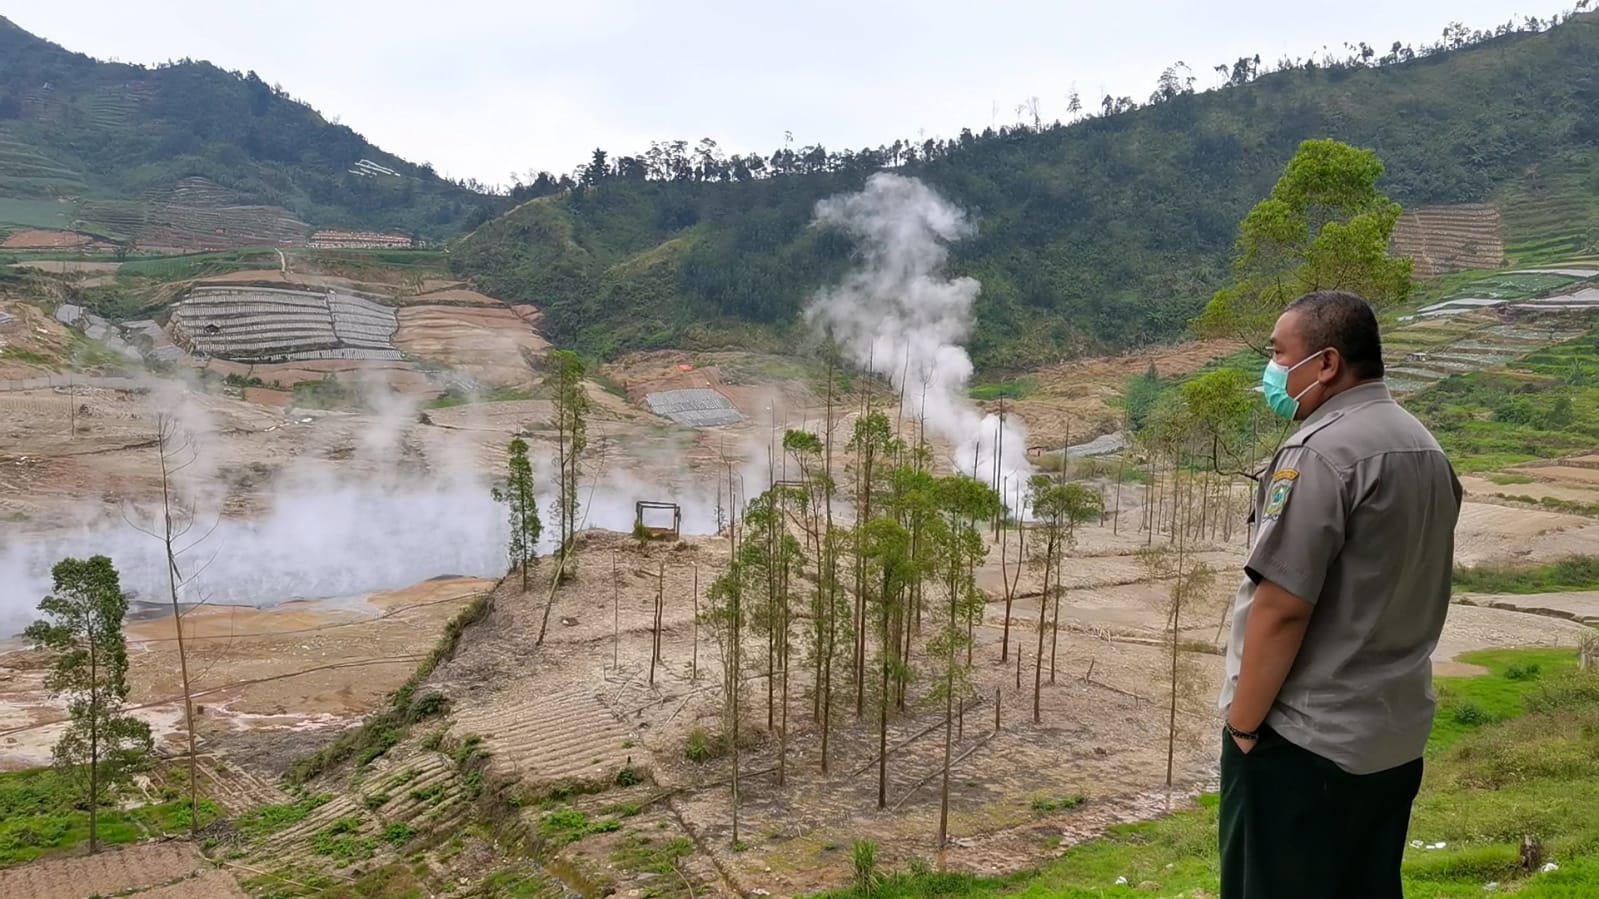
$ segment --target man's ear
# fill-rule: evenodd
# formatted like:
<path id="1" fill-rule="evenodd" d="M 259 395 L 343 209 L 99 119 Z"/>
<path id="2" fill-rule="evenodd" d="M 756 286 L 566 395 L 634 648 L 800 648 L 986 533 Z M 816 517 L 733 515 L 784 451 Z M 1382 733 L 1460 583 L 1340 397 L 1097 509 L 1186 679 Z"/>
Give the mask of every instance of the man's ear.
<path id="1" fill-rule="evenodd" d="M 1339 350 L 1330 347 L 1322 350 L 1322 360 L 1317 373 L 1317 378 L 1325 384 L 1329 384 L 1338 380 L 1347 365 Z"/>

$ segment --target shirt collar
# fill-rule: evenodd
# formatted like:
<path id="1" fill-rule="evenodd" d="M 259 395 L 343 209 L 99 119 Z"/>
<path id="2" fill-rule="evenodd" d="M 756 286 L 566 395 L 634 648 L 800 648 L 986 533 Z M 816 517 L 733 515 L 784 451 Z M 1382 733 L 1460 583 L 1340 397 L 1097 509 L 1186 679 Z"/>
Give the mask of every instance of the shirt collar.
<path id="1" fill-rule="evenodd" d="M 1391 401 L 1392 397 L 1386 384 L 1381 378 L 1361 383 L 1337 394 L 1320 405 L 1303 421 L 1302 426 L 1315 423 L 1341 410 L 1346 410 L 1355 406 L 1375 401 Z"/>

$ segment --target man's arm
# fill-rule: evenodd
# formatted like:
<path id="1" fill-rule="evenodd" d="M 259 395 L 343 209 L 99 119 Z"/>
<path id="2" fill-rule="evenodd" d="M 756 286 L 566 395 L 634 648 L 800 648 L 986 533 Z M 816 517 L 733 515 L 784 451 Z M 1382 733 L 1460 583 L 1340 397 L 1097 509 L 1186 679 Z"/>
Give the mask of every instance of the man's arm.
<path id="1" fill-rule="evenodd" d="M 1344 543 L 1348 504 L 1346 478 L 1314 450 L 1303 446 L 1287 448 L 1277 457 L 1274 474 L 1263 495 L 1262 524 L 1244 569 L 1256 586 L 1244 628 L 1239 675 L 1228 711 L 1228 722 L 1235 731 L 1254 733 L 1267 718 L 1300 650 L 1316 602 L 1320 597 L 1326 576 Z M 1251 741 L 1236 741 L 1246 751 L 1252 747 Z"/>
<path id="2" fill-rule="evenodd" d="M 1297 656 L 1314 606 L 1269 580 L 1262 580 L 1257 587 L 1246 625 L 1239 678 L 1229 711 L 1228 723 L 1238 730 L 1255 733 L 1266 718 Z M 1252 748 L 1252 743 L 1239 741 L 1240 748 L 1247 752 Z"/>

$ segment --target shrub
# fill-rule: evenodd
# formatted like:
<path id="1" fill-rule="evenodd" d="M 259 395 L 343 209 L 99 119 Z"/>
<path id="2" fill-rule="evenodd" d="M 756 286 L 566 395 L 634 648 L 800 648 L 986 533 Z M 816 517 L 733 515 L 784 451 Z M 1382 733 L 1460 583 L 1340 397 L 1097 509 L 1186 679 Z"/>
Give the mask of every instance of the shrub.
<path id="1" fill-rule="evenodd" d="M 1528 712 L 1550 714 L 1592 708 L 1599 705 L 1599 672 L 1587 671 L 1577 671 L 1542 683 L 1536 691 L 1524 699 L 1524 706 Z"/>
<path id="2" fill-rule="evenodd" d="M 1515 663 L 1507 668 L 1504 675 L 1508 680 L 1537 680 L 1541 672 L 1541 666 L 1537 663 L 1529 663 L 1525 665 Z"/>
<path id="3" fill-rule="evenodd" d="M 1475 702 L 1467 701 L 1462 701 L 1452 706 L 1451 715 L 1455 723 L 1464 726 L 1473 727 L 1488 723 L 1492 720 L 1488 712 Z"/>
<path id="4" fill-rule="evenodd" d="M 881 875 L 877 870 L 877 862 L 876 857 L 877 843 L 867 840 L 856 840 L 852 845 L 852 887 L 856 894 L 862 896 L 870 896 L 875 895 L 882 879 Z"/>

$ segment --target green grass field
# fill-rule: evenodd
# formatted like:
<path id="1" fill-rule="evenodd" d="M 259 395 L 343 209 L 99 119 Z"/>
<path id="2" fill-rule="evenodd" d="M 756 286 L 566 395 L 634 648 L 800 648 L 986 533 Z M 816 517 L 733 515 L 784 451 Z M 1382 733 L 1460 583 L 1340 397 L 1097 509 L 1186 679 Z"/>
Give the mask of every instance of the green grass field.
<path id="1" fill-rule="evenodd" d="M 51 768 L 0 774 L 0 869 L 72 848 L 88 840 L 88 813 L 78 808 L 70 784 Z M 103 845 L 113 845 L 186 832 L 189 825 L 189 803 L 178 796 L 180 791 L 169 790 L 160 803 L 129 809 L 102 810 L 98 823 L 98 835 Z M 208 801 L 201 802 L 201 826 L 218 816 L 218 808 Z"/>
<path id="2" fill-rule="evenodd" d="M 1406 406 L 1429 426 L 1461 472 L 1490 472 L 1514 464 L 1587 451 L 1599 445 L 1599 327 L 1573 340 L 1544 348 L 1504 368 L 1450 376 L 1406 401 Z"/>
<path id="3" fill-rule="evenodd" d="M 1573 556 L 1542 565 L 1487 565 L 1455 568 L 1454 588 L 1461 592 L 1509 594 L 1529 594 L 1580 591 L 1599 589 L 1599 556 Z"/>
<path id="4" fill-rule="evenodd" d="M 263 268 L 277 269 L 279 264 L 276 252 L 269 248 L 259 248 L 194 254 L 190 255 L 146 257 L 129 259 L 117 271 L 118 280 L 146 279 L 160 281 L 172 281 L 236 271 Z"/>
<path id="5" fill-rule="evenodd" d="M 1475 678 L 1440 679 L 1440 712 L 1427 753 L 1427 774 L 1414 810 L 1411 838 L 1444 849 L 1409 848 L 1404 863 L 1405 896 L 1415 899 L 1461 899 L 1485 895 L 1485 885 L 1529 899 L 1575 899 L 1599 895 L 1599 674 L 1576 671 L 1574 650 L 1512 650 L 1467 654 L 1462 660 L 1487 667 L 1491 673 Z M 902 873 L 886 876 L 870 894 L 879 897 L 1026 897 L 1030 899 L 1114 899 L 1147 896 L 1215 896 L 1219 877 L 1216 853 L 1217 796 L 1207 794 L 1196 807 L 1155 821 L 1114 827 L 1103 838 L 1079 845 L 1038 871 L 1002 878 L 982 878 L 964 874 Z M 1535 836 L 1558 869 L 1547 873 L 1517 870 L 1521 837 Z M 829 894 L 836 899 L 867 895 L 863 890 Z"/>
<path id="6" fill-rule="evenodd" d="M 0 197 L 0 226 L 62 230 L 71 229 L 76 208 L 75 204 L 39 199 L 24 199 Z"/>

